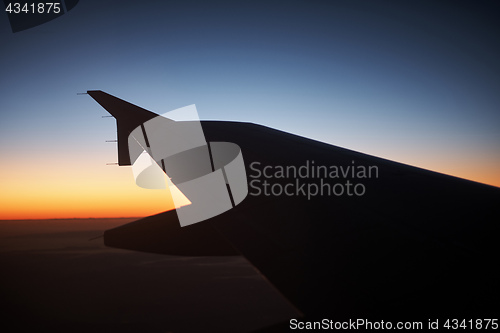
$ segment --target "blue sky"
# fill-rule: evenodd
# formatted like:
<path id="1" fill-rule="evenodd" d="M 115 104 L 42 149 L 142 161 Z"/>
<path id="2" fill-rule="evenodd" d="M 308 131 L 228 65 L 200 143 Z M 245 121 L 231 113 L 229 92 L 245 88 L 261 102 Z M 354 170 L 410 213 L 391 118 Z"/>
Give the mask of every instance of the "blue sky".
<path id="1" fill-rule="evenodd" d="M 80 157 L 89 160 L 100 157 L 95 163 L 114 162 L 116 158 L 115 146 L 103 142 L 115 138 L 114 120 L 100 118 L 105 112 L 88 96 L 76 96 L 77 92 L 95 89 L 102 90 L 153 111 L 163 113 L 185 105 L 196 104 L 201 119 L 232 120 L 254 122 L 351 149 L 454 175 L 500 186 L 500 144 L 500 56 L 498 4 L 481 1 L 420 2 L 407 3 L 383 1 L 214 1 L 82 1 L 72 11 L 50 22 L 15 34 L 11 32 L 6 15 L 0 15 L 0 37 L 2 41 L 0 92 L 0 152 L 4 159 L 14 156 L 23 163 L 52 163 L 68 160 L 77 164 Z M 4 164 L 4 175 L 12 164 Z"/>

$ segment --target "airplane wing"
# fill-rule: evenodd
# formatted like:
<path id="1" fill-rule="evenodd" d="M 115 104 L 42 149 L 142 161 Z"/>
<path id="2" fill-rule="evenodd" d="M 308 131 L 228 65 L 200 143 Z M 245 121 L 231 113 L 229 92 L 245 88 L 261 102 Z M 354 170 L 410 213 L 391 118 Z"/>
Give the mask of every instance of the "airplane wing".
<path id="1" fill-rule="evenodd" d="M 201 121 L 207 141 L 223 141 L 237 143 L 243 154 L 250 193 L 243 202 L 224 213 L 199 223 L 181 227 L 175 210 L 161 213 L 104 232 L 105 246 L 164 254 L 198 256 L 243 255 L 286 297 L 308 318 L 334 317 L 338 319 L 375 318 L 387 320 L 407 318 L 424 320 L 438 318 L 481 318 L 500 313 L 497 300 L 500 295 L 498 284 L 500 276 L 497 269 L 499 246 L 500 189 L 490 186 L 406 165 L 327 144 L 251 123 L 216 121 Z M 116 100 L 101 92 L 89 91 L 90 95 L 117 118 L 119 142 L 130 128 L 151 116 L 140 109 L 128 108 L 125 115 L 114 111 Z M 100 101 L 101 97 L 108 99 L 109 103 Z"/>

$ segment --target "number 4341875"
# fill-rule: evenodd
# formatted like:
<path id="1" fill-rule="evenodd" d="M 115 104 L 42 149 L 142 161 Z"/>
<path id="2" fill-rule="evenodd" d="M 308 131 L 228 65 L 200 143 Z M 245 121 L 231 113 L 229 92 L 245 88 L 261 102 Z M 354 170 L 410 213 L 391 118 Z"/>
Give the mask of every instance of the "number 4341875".
<path id="1" fill-rule="evenodd" d="M 9 3 L 6 7 L 6 12 L 12 14 L 12 13 L 16 14 L 21 13 L 45 14 L 54 13 L 56 14 L 61 12 L 60 3 L 51 3 L 47 2 L 47 3 L 42 2 L 29 4 L 27 3 L 19 3 Z"/>
<path id="2" fill-rule="evenodd" d="M 457 319 L 448 319 L 443 326 L 447 329 L 469 329 L 473 330 L 474 329 L 478 330 L 483 329 L 491 329 L 495 330 L 499 328 L 498 319 L 480 319 L 472 320 L 474 319 L 466 320 L 461 321 Z"/>

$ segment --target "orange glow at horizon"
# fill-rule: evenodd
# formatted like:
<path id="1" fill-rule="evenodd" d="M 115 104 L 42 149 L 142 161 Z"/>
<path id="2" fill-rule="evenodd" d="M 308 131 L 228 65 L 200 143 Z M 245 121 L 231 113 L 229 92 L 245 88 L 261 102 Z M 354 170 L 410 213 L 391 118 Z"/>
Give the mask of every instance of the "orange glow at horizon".
<path id="1" fill-rule="evenodd" d="M 104 161 L 110 160 L 108 156 L 96 156 L 85 160 L 80 156 L 66 154 L 65 158 L 48 164 L 47 157 L 40 153 L 6 159 L 2 162 L 0 176 L 0 219 L 50 219 L 138 217 L 147 216 L 174 209 L 174 204 L 168 190 L 155 190 L 139 188 L 135 183 L 131 167 L 106 166 Z M 394 158 L 396 153 L 389 154 L 386 150 L 385 154 L 374 154 L 415 166 L 495 186 L 500 187 L 500 157 L 483 155 L 468 159 L 458 155 L 444 157 L 426 152 L 426 158 L 414 154 L 397 152 L 398 159 Z M 478 165 L 478 160 L 483 163 Z"/>
<path id="2" fill-rule="evenodd" d="M 0 220 L 13 219 L 96 218 L 127 217 L 138 217 L 147 216 L 176 208 L 169 189 L 155 190 L 139 188 L 135 183 L 131 167 L 106 166 L 100 161 L 85 161 L 82 166 L 81 160 L 73 159 L 81 164 L 76 166 L 74 162 L 61 162 L 50 164 L 39 163 L 35 167 L 28 163 L 22 163 L 18 160 L 10 160 L 3 163 L 0 175 L 0 200 L 2 207 L 0 211 Z M 177 189 L 179 201 L 182 205 L 189 204 L 189 200 Z"/>
<path id="3" fill-rule="evenodd" d="M 391 142 L 383 140 L 364 140 L 367 138 L 362 138 L 356 141 L 350 146 L 340 144 L 339 146 L 344 147 L 366 154 L 436 172 L 500 188 L 500 152 L 496 144 L 492 143 L 478 147 L 471 144 L 457 144 L 453 146 L 437 142 L 424 145 L 415 142 L 407 141 L 393 141 Z M 335 139 L 331 139 L 330 142 L 335 141 Z"/>
<path id="4" fill-rule="evenodd" d="M 500 187 L 500 156 L 495 156 L 487 151 L 476 151 L 474 156 L 470 156 L 466 158 L 462 155 L 460 151 L 449 151 L 445 153 L 428 151 L 420 154 L 409 151 L 407 152 L 398 152 L 396 159 L 394 156 L 393 160 L 406 164 L 448 175 L 473 181 L 492 186 Z M 387 158 L 391 159 L 389 153 Z"/>

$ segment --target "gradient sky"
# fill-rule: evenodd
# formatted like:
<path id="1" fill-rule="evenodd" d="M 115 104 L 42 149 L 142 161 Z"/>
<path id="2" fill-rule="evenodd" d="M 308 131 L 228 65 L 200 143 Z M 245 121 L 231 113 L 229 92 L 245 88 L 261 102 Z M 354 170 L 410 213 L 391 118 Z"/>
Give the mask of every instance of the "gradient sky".
<path id="1" fill-rule="evenodd" d="M 129 167 L 105 166 L 116 161 L 116 144 L 104 142 L 116 138 L 115 119 L 100 117 L 108 114 L 89 96 L 75 94 L 89 90 L 102 90 L 155 112 L 160 113 L 195 103 L 201 119 L 230 120 L 253 122 L 373 155 L 500 187 L 500 41 L 499 4 L 482 1 L 392 1 L 122 1 L 82 0 L 72 11 L 46 24 L 13 34 L 10 29 L 6 13 L 0 16 L 1 59 L 0 98 L 0 219 L 144 216 L 164 210 L 166 193 L 159 190 L 147 190 L 136 187 Z"/>

